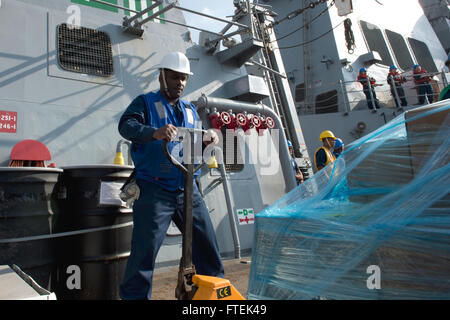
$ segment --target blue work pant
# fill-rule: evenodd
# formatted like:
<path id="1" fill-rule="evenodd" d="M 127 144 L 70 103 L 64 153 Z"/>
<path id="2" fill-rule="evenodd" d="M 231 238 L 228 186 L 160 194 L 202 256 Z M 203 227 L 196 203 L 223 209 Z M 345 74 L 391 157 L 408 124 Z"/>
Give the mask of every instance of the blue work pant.
<path id="1" fill-rule="evenodd" d="M 157 254 L 164 240 L 167 230 L 172 219 L 180 230 L 182 230 L 184 193 L 168 191 L 153 183 L 147 181 L 139 180 L 137 182 L 140 189 L 140 197 L 135 202 L 133 208 L 133 228 L 131 252 L 120 289 L 120 295 L 122 299 L 150 299 L 152 288 L 152 280 Z M 201 196 L 195 183 L 194 184 L 193 219 L 193 235 L 192 244 L 194 265 L 198 274 L 220 277 L 224 277 L 224 269 L 220 257 L 220 253 L 212 223 L 205 203 Z"/>
<path id="2" fill-rule="evenodd" d="M 422 105 L 424 104 L 425 100 L 425 96 L 427 96 L 429 103 L 432 103 L 433 101 L 433 90 L 431 84 L 427 83 L 422 84 L 418 85 L 418 96 L 419 104 Z"/>
<path id="3" fill-rule="evenodd" d="M 380 109 L 380 107 L 377 99 L 375 90 L 373 88 L 371 89 L 372 95 L 373 96 L 371 98 L 370 90 L 368 87 L 364 87 L 363 91 L 366 97 L 368 106 L 369 109 L 372 110 L 374 109 L 374 104 L 376 109 Z M 373 98 L 374 102 L 373 104 L 372 98 Z"/>
<path id="4" fill-rule="evenodd" d="M 391 85 L 391 94 L 393 97 L 396 107 L 398 108 L 400 107 L 399 102 L 396 98 L 396 95 L 394 91 L 395 90 L 396 90 L 397 96 L 401 103 L 401 106 L 407 106 L 407 101 L 405 97 L 405 93 L 403 88 L 401 87 L 403 86 L 396 86 L 396 88 L 394 89 Z"/>

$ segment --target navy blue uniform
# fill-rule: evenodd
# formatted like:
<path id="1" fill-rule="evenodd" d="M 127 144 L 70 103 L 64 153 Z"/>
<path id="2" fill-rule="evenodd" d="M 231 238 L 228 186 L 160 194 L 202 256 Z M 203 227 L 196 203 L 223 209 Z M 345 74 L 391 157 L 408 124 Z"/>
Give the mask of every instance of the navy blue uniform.
<path id="1" fill-rule="evenodd" d="M 413 76 L 414 74 L 414 81 L 416 85 L 418 92 L 418 96 L 419 104 L 423 105 L 425 101 L 425 95 L 430 103 L 434 102 L 433 101 L 433 95 L 434 93 L 432 87 L 430 83 L 432 79 L 431 77 L 426 74 L 428 74 L 427 70 L 421 68 L 421 70 L 414 69 Z"/>
<path id="2" fill-rule="evenodd" d="M 368 107 L 370 110 L 379 109 L 381 109 L 380 108 L 376 94 L 373 85 L 375 85 L 375 80 L 367 76 L 360 73 L 357 78 L 357 82 L 358 80 L 363 86 L 363 91 L 366 97 L 367 103 L 368 103 Z M 369 80 L 371 85 L 370 87 L 369 85 Z"/>
<path id="3" fill-rule="evenodd" d="M 405 93 L 403 88 L 401 84 L 407 80 L 402 76 L 400 74 L 398 71 L 394 72 L 391 70 L 388 74 L 387 81 L 390 86 L 391 94 L 393 96 L 395 104 L 397 108 L 400 107 L 398 102 L 396 98 L 396 96 L 400 99 L 401 103 L 401 106 L 407 106 L 407 101 L 405 97 Z"/>
<path id="4" fill-rule="evenodd" d="M 126 139 L 132 141 L 131 153 L 136 169 L 136 178 L 140 191 L 140 198 L 133 203 L 133 223 L 132 248 L 120 290 L 121 299 L 151 299 L 152 280 L 156 257 L 172 219 L 181 231 L 182 229 L 183 197 L 183 185 L 184 181 L 182 172 L 171 163 L 164 154 L 162 148 L 162 140 L 155 140 L 152 136 L 157 129 L 167 124 L 171 124 L 177 127 L 195 128 L 200 121 L 194 105 L 180 99 L 177 104 L 172 107 L 158 90 L 137 97 L 130 105 L 122 116 L 119 122 L 119 132 Z M 195 183 L 194 185 L 193 224 L 193 262 L 199 274 L 221 277 L 225 275 L 214 230 L 208 211 Z M 168 144 L 169 152 L 180 145 L 172 142 Z"/>

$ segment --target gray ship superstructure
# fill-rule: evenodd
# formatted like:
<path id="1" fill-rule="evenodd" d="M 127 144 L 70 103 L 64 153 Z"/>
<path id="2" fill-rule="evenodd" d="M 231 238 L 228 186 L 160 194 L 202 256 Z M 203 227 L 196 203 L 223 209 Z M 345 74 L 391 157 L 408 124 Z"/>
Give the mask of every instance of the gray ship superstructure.
<path id="1" fill-rule="evenodd" d="M 273 30 L 278 40 L 278 49 L 283 59 L 289 82 L 310 155 L 321 145 L 318 139 L 321 130 L 331 130 L 347 144 L 356 139 L 369 133 L 407 109 L 418 105 L 416 87 L 412 79 L 412 66 L 418 63 L 429 72 L 435 74 L 433 87 L 436 102 L 440 92 L 448 83 L 449 72 L 445 67 L 447 56 L 442 44 L 450 38 L 450 31 L 448 24 L 438 23 L 444 21 L 449 8 L 438 1 L 422 1 L 410 0 L 388 1 L 363 1 L 359 0 L 333 1 L 297 1 L 266 0 L 258 2 L 267 6 L 276 16 Z M 377 96 L 383 108 L 375 113 L 370 112 L 360 83 L 356 82 L 359 71 L 363 67 L 367 69 L 367 73 L 382 85 L 375 88 Z M 400 109 L 395 108 L 394 99 L 387 83 L 387 75 L 391 65 L 395 65 L 401 74 L 408 80 L 404 85 L 408 107 Z M 426 16 L 434 19 L 433 28 Z M 441 15 L 436 14 L 442 5 Z M 434 32 L 439 27 L 438 37 Z"/>
<path id="2" fill-rule="evenodd" d="M 41 280 L 40 285 L 49 289 L 65 286 L 73 266 L 79 265 L 84 276 L 82 286 L 91 285 L 100 298 L 117 298 L 118 286 L 129 251 L 132 226 L 131 209 L 118 199 L 118 192 L 133 168 L 130 159 L 122 165 L 113 161 L 119 152 L 127 154 L 129 143 L 122 140 L 117 129 L 119 118 L 131 101 L 140 94 L 159 89 L 159 63 L 164 55 L 173 51 L 183 52 L 190 59 L 192 75 L 182 97 L 195 104 L 206 128 L 217 128 L 223 132 L 225 167 L 218 170 L 204 166 L 199 182 L 215 228 L 221 253 L 224 258 L 239 258 L 252 252 L 255 215 L 296 187 L 286 139 L 290 139 L 305 179 L 312 175 L 312 160 L 320 132 L 329 128 L 347 142 L 375 129 L 400 112 L 392 108 L 373 113 L 365 111 L 363 94 L 354 82 L 357 70 L 364 65 L 380 80 L 385 78 L 386 66 L 377 50 L 368 48 L 358 25 L 360 18 L 371 31 L 378 17 L 391 10 L 391 3 L 379 8 L 375 1 L 362 8 L 362 1 L 353 1 L 353 13 L 345 13 L 353 22 L 352 28 L 356 46 L 351 54 L 347 51 L 343 23 L 331 1 L 310 1 L 318 4 L 302 12 L 301 16 L 278 24 L 279 19 L 298 9 L 298 1 L 233 1 L 237 11 L 231 20 L 207 16 L 224 25 L 222 31 L 216 33 L 186 24 L 182 12 L 193 12 L 171 0 L 158 1 L 140 0 L 1 0 L 0 5 L 0 151 L 2 228 L 0 235 L 0 264 L 24 264 L 23 269 Z M 414 6 L 415 21 L 404 21 L 402 29 L 391 29 L 405 37 L 412 37 L 428 45 L 433 64 L 441 71 L 446 56 L 422 11 Z M 12 159 L 12 149 L 23 144 L 35 146 L 44 144 L 52 158 L 45 158 L 46 168 L 9 167 L 26 160 Z M 157 257 L 158 266 L 176 265 L 181 255 L 181 233 L 172 225 Z M 193 43 L 188 27 L 195 27 L 201 31 L 199 44 Z M 23 186 L 18 185 L 11 192 L 13 183 L 36 184 L 38 190 L 22 192 Z M 308 27 L 296 33 L 295 40 L 282 36 L 304 25 Z M 95 294 L 82 289 L 75 297 L 88 299 Z M 385 106 L 390 98 L 387 94 L 381 98 Z M 416 53 L 410 62 L 421 62 Z M 35 262 L 33 253 L 39 253 L 40 261 Z M 295 45 L 293 50 L 281 49 Z M 239 41 L 231 40 L 237 34 Z"/>

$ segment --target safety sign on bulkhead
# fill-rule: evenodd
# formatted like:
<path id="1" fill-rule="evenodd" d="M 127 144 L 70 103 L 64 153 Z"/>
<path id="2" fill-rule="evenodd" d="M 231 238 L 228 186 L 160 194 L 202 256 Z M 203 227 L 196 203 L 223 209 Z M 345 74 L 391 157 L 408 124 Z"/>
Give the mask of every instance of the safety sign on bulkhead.
<path id="1" fill-rule="evenodd" d="M 239 225 L 254 224 L 255 219 L 254 216 L 254 212 L 253 208 L 246 208 L 242 209 L 237 209 L 237 213 L 239 224 Z"/>
<path id="2" fill-rule="evenodd" d="M 0 132 L 12 133 L 16 133 L 17 127 L 17 112 L 8 111 L 4 111 L 0 110 Z"/>

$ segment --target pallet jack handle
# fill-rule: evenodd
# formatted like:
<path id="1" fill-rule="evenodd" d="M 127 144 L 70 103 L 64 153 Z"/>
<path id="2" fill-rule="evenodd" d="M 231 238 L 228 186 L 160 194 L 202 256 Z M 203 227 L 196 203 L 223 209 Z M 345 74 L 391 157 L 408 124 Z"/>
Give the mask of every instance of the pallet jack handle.
<path id="1" fill-rule="evenodd" d="M 193 203 L 194 173 L 200 169 L 202 164 L 195 165 L 194 156 L 195 135 L 200 133 L 202 137 L 206 130 L 178 127 L 178 132 L 181 133 L 180 140 L 184 140 L 185 135 L 189 135 L 189 154 L 190 158 L 187 164 L 183 165 L 174 157 L 170 153 L 168 149 L 168 141 L 163 140 L 162 147 L 166 156 L 177 168 L 181 170 L 184 176 L 184 199 L 182 235 L 182 256 L 180 262 L 177 287 L 175 291 L 175 295 L 178 300 L 192 300 L 195 293 L 192 278 L 196 273 L 192 260 L 192 247 L 193 225 Z"/>

